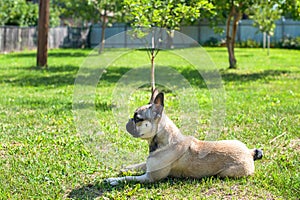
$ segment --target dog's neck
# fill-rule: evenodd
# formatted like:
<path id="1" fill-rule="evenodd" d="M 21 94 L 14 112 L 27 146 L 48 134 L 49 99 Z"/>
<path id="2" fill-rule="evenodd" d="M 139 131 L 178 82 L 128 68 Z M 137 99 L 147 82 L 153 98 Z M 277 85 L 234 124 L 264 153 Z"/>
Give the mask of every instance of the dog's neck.
<path id="1" fill-rule="evenodd" d="M 172 121 L 171 119 L 170 119 L 163 113 L 160 121 L 158 125 L 157 132 L 155 136 L 149 140 L 149 151 L 150 153 L 155 151 L 156 149 L 172 144 L 177 143 L 183 139 L 184 137 L 181 133 L 179 129 L 177 127 Z"/>

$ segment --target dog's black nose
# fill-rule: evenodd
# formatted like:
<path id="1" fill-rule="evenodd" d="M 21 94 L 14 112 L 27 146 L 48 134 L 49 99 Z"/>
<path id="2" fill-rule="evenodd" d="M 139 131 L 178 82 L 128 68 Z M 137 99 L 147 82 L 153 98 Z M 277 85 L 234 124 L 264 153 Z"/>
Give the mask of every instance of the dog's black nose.
<path id="1" fill-rule="evenodd" d="M 128 123 L 126 125 L 126 129 L 130 134 L 134 135 L 136 133 L 136 129 L 134 119 L 130 118 L 132 119 L 129 119 Z"/>

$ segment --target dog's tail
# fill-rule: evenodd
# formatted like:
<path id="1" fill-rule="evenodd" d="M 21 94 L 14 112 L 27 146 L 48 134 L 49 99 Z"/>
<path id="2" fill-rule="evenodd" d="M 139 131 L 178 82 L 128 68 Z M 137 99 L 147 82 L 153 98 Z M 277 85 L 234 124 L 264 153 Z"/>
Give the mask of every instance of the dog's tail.
<path id="1" fill-rule="evenodd" d="M 263 151 L 260 149 L 253 149 L 252 152 L 253 159 L 254 161 L 257 160 L 262 159 L 263 155 Z"/>

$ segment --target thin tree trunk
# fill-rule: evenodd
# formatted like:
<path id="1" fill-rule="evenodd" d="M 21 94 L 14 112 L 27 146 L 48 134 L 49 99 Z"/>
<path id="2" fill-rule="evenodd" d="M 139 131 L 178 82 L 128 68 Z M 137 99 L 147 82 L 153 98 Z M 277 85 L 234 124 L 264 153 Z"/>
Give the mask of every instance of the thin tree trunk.
<path id="1" fill-rule="evenodd" d="M 266 32 L 264 32 L 263 35 L 263 51 L 266 47 Z"/>
<path id="2" fill-rule="evenodd" d="M 230 31 L 231 25 L 231 19 L 233 16 L 234 10 L 234 6 L 233 4 L 231 10 L 227 19 L 226 28 L 226 45 L 228 53 L 229 59 L 229 68 L 233 68 L 235 65 L 236 61 L 234 57 L 232 45 L 232 38 L 230 32 L 231 34 L 231 29 Z"/>
<path id="3" fill-rule="evenodd" d="M 175 31 L 173 30 L 169 30 L 171 31 L 167 31 L 167 48 L 174 49 L 174 45 L 173 42 Z"/>
<path id="4" fill-rule="evenodd" d="M 238 68 L 237 67 L 237 63 L 234 52 L 235 39 L 237 31 L 238 25 L 238 23 L 241 17 L 241 13 L 238 11 L 236 11 L 236 9 L 234 5 L 233 4 L 231 10 L 227 19 L 226 28 L 226 44 L 228 52 L 229 58 L 229 68 L 234 69 Z M 233 17 L 232 31 L 231 28 L 231 21 Z"/>
<path id="5" fill-rule="evenodd" d="M 37 67 L 47 67 L 48 49 L 48 41 L 49 21 L 49 0 L 43 0 L 39 2 L 39 11 L 38 30 L 38 35 L 37 54 Z"/>
<path id="6" fill-rule="evenodd" d="M 238 25 L 240 18 L 240 13 L 236 12 L 234 16 L 233 28 L 232 35 L 233 40 L 232 41 L 232 45 L 234 49 L 235 44 L 235 40 L 237 31 Z"/>
<path id="7" fill-rule="evenodd" d="M 237 33 L 238 25 L 239 21 L 241 17 L 241 13 L 239 12 L 235 12 L 234 17 L 233 27 L 232 36 L 232 41 L 231 39 L 232 45 L 231 43 L 233 57 L 234 61 L 234 65 L 233 68 L 237 68 L 237 61 L 235 57 L 234 46 L 235 48 L 236 33 Z"/>
<path id="8" fill-rule="evenodd" d="M 154 59 L 155 61 L 154 52 L 153 50 L 151 53 L 151 91 L 154 92 L 155 88 L 155 64 Z"/>
<path id="9" fill-rule="evenodd" d="M 151 61 L 151 91 L 154 92 L 155 88 L 155 43 L 154 32 L 152 32 L 152 36 L 151 40 L 152 38 L 151 44 L 152 42 L 151 51 L 151 59 L 150 57 Z"/>
<path id="10" fill-rule="evenodd" d="M 99 54 L 101 54 L 103 52 L 105 44 L 105 35 L 106 25 L 107 15 L 107 11 L 105 7 L 104 12 L 104 13 L 102 17 L 102 25 L 101 40 L 101 45 L 99 49 Z"/>

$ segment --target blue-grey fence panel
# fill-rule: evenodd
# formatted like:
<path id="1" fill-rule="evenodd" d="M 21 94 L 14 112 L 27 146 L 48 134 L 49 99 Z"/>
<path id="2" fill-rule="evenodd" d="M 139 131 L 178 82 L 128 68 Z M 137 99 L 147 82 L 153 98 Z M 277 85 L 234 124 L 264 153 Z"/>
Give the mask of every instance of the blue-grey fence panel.
<path id="1" fill-rule="evenodd" d="M 90 27 L 62 27 L 50 28 L 48 43 L 49 48 L 59 48 L 63 47 L 80 48 L 87 46 L 94 48 L 100 43 L 102 30 L 101 24 L 97 24 Z M 0 52 L 20 51 L 26 49 L 35 49 L 37 46 L 37 37 L 38 33 L 36 27 L 0 26 Z M 224 24 L 218 27 L 224 31 L 220 34 L 215 33 L 214 31 L 208 23 L 203 22 L 192 26 L 185 26 L 181 27 L 180 32 L 189 36 L 201 44 L 203 44 L 213 38 L 221 42 L 225 42 L 226 37 L 225 32 L 226 28 Z M 118 35 L 109 40 L 111 41 L 105 47 L 118 48 L 126 48 L 140 46 L 144 45 L 142 40 L 135 40 L 123 33 L 131 29 L 127 24 L 117 23 L 112 26 L 105 29 L 105 39 L 112 37 L 110 36 Z M 300 37 L 300 21 L 299 21 L 281 19 L 276 22 L 276 27 L 274 34 L 271 38 L 271 42 L 280 42 L 285 37 Z M 263 33 L 260 32 L 257 27 L 253 27 L 253 20 L 240 20 L 236 37 L 237 42 L 252 40 L 261 43 L 263 39 Z M 174 37 L 177 37 L 175 33 Z"/>

